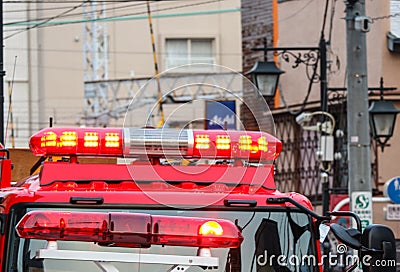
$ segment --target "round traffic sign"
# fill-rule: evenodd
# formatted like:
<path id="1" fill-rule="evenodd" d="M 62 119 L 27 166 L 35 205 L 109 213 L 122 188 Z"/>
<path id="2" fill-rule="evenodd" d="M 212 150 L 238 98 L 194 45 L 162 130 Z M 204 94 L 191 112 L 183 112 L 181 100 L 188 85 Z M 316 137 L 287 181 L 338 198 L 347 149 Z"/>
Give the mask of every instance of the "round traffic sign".
<path id="1" fill-rule="evenodd" d="M 387 196 L 391 199 L 391 201 L 397 204 L 400 204 L 400 177 L 396 177 L 394 178 L 393 178 L 386 183 Z"/>

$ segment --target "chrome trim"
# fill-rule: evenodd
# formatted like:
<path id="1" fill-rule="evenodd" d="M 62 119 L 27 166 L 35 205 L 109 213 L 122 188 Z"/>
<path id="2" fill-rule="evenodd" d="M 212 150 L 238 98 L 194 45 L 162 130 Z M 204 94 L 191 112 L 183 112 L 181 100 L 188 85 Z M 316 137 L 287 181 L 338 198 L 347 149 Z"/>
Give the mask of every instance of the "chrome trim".
<path id="1" fill-rule="evenodd" d="M 125 135 L 126 143 L 126 149 L 124 149 L 124 155 L 130 157 L 135 157 L 143 155 L 158 156 L 184 156 L 188 155 L 188 133 L 186 130 L 164 129 L 138 129 L 132 128 L 128 130 L 129 138 Z"/>

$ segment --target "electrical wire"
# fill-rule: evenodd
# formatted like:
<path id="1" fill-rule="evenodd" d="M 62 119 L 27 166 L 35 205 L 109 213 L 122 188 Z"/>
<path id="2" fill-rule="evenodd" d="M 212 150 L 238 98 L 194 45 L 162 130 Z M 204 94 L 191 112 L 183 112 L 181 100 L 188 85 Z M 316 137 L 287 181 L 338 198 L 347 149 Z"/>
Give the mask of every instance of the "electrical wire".
<path id="1" fill-rule="evenodd" d="M 154 12 L 158 12 L 177 9 L 202 5 L 216 2 L 220 2 L 222 0 L 209 0 L 211 1 L 206 1 L 202 2 L 189 4 L 170 7 L 165 8 L 161 8 L 152 10 Z M 36 23 L 39 21 L 53 19 L 54 16 L 50 17 L 44 18 L 38 18 L 30 20 L 18 21 L 5 23 L 4 26 L 11 26 L 20 24 L 25 23 Z M 118 15 L 118 17 L 125 17 L 137 15 L 146 15 L 148 11 L 144 10 L 137 12 L 133 13 L 129 13 Z M 79 13 L 70 14 L 63 16 L 61 16 L 57 15 L 57 19 L 70 17 L 73 16 L 81 16 L 85 15 L 85 12 L 81 12 Z M 104 9 L 104 10 L 109 11 L 113 11 L 119 8 L 120 7 L 113 7 L 115 8 Z M 117 16 L 111 16 L 113 17 L 107 17 L 101 19 L 104 20 L 115 18 Z M 139 3 L 141 4 L 135 4 L 131 6 L 136 6 L 143 5 L 143 3 Z M 98 12 L 101 13 L 103 10 L 99 8 Z M 89 2 L 91 3 L 93 1 L 87 0 L 84 2 Z M 82 22 L 78 22 L 76 23 L 80 23 Z"/>
<path id="2" fill-rule="evenodd" d="M 46 20 L 45 21 L 33 26 L 29 27 L 28 27 L 24 30 L 11 34 L 3 38 L 5 40 L 23 32 L 28 31 L 32 29 L 37 28 L 41 25 L 42 25 L 50 21 L 58 18 L 82 6 L 87 2 L 91 0 L 87 0 L 82 2 L 78 5 L 74 6 L 74 7 L 63 12 L 58 15 L 51 17 Z"/>
<path id="3" fill-rule="evenodd" d="M 243 227 L 237 226 L 240 227 L 241 232 L 243 232 L 246 227 L 251 223 L 255 216 L 256 212 L 254 211 L 251 217 L 248 221 L 248 222 L 245 223 Z"/>
<path id="4" fill-rule="evenodd" d="M 315 65 L 313 71 L 312 75 L 309 79 L 308 90 L 307 88 L 307 93 L 303 101 L 299 110 L 295 111 L 291 110 L 284 97 L 283 92 L 281 87 L 280 86 L 281 93 L 280 91 L 280 96 L 285 108 L 286 108 L 291 115 L 297 115 L 301 113 L 305 108 L 310 95 L 312 90 L 312 85 L 314 84 L 314 80 L 316 76 L 317 72 L 317 65 Z M 318 63 L 320 58 L 320 54 L 319 53 L 316 62 L 317 63 Z"/>
<path id="5" fill-rule="evenodd" d="M 317 72 L 318 64 L 320 60 L 320 53 L 319 53 L 316 60 L 316 64 L 313 68 L 311 77 L 308 73 L 308 69 L 307 72 L 307 77 L 309 81 L 307 92 L 299 110 L 295 111 L 291 110 L 288 105 L 284 97 L 283 92 L 281 86 L 280 88 L 281 92 L 279 92 L 281 100 L 285 107 L 291 115 L 297 115 L 302 112 L 305 108 L 312 90 L 312 87 L 317 76 Z M 320 39 L 323 39 L 324 35 L 325 27 L 327 18 L 327 14 L 329 5 L 329 0 L 326 0 L 323 18 L 323 22 L 321 30 L 321 34 Z M 302 11 L 305 7 L 309 5 L 313 0 L 311 0 L 301 9 L 298 12 Z"/>
<path id="6" fill-rule="evenodd" d="M 145 12 L 141 12 L 137 13 L 133 13 L 122 15 L 102 18 L 94 20 L 83 20 L 60 22 L 49 24 L 48 23 L 56 18 L 60 17 L 62 16 L 54 16 L 43 22 L 38 23 L 33 26 L 27 28 L 15 29 L 13 30 L 18 32 L 11 34 L 4 38 L 5 39 L 11 38 L 12 37 L 16 35 L 32 29 L 35 28 L 40 28 L 52 26 L 71 24 L 82 23 L 90 21 L 108 21 L 118 19 L 122 20 L 124 18 L 129 19 L 128 17 L 133 15 L 142 14 Z M 181 8 L 190 7 L 206 4 L 216 2 L 220 2 L 220 0 L 210 0 L 212 1 L 207 1 L 199 3 L 183 5 L 161 9 L 155 10 L 156 11 L 162 11 Z M 208 11 L 203 14 L 212 13 L 216 13 L 212 11 Z M 188 15 L 198 15 L 198 12 L 195 12 L 195 14 L 185 14 Z M 33 22 L 37 23 L 36 22 L 35 20 L 30 21 Z M 229 12 L 229 10 L 227 11 L 222 11 L 225 12 Z"/>
<path id="7" fill-rule="evenodd" d="M 323 23 L 321 29 L 320 39 L 321 41 L 324 39 L 325 35 L 325 28 L 327 21 L 328 12 L 329 6 L 329 0 L 326 0 L 325 5 L 323 20 Z M 327 91 L 328 86 L 327 71 L 327 65 L 325 66 L 325 70 L 324 72 L 326 76 L 325 80 L 326 80 L 325 90 L 322 90 L 322 85 L 321 88 L 321 92 L 323 91 L 325 92 L 324 99 L 328 100 L 328 93 L 327 95 L 328 89 Z M 335 120 L 333 116 L 330 113 L 321 111 L 316 113 L 322 114 L 327 116 L 331 119 L 333 126 L 332 124 L 332 129 L 334 129 L 335 125 Z M 321 163 L 323 169 L 322 170 L 326 172 L 330 171 L 331 165 L 329 162 L 328 167 L 328 168 L 325 167 L 323 163 Z M 326 109 L 323 110 L 328 110 L 328 101 L 321 101 L 321 108 L 323 104 L 326 104 Z M 326 55 L 327 47 L 328 47 L 326 41 L 324 45 L 325 47 L 325 58 L 327 58 L 327 53 Z M 320 136 L 320 141 L 322 141 L 322 132 L 320 132 L 321 138 Z M 325 63 L 327 63 L 327 59 L 325 59 Z M 330 133 L 332 136 L 333 131 Z M 331 29 L 332 25 L 330 25 Z"/>
<path id="8" fill-rule="evenodd" d="M 81 54 L 83 53 L 83 49 L 76 50 L 72 49 L 41 48 L 37 48 L 17 47 L 11 47 L 7 46 L 7 49 L 11 50 L 24 51 L 45 52 L 64 53 Z M 108 53 L 112 54 L 129 55 L 134 55 L 138 54 L 145 55 L 149 55 L 153 53 L 150 51 L 136 51 L 108 50 Z M 232 52 L 232 53 L 219 52 L 214 54 L 217 56 L 242 56 L 241 52 L 236 53 Z M 164 56 L 168 53 L 166 52 L 158 51 L 157 54 L 160 55 Z"/>
<path id="9" fill-rule="evenodd" d="M 45 8 L 35 8 L 15 9 L 9 10 L 7 9 L 9 5 L 6 5 L 3 10 L 4 14 L 18 13 L 21 12 L 40 12 L 54 10 L 61 10 L 68 9 L 73 7 L 72 5 L 66 6 L 61 6 Z M 113 3 L 106 3 L 106 5 L 111 4 Z M 63 1 L 62 3 L 64 4 L 65 2 Z"/>
<path id="10" fill-rule="evenodd" d="M 138 20 L 145 19 L 145 16 L 141 16 L 135 17 L 128 14 L 127 15 L 102 18 L 94 19 L 84 19 L 65 21 L 60 21 L 51 23 L 51 22 L 45 25 L 41 25 L 40 28 L 52 26 L 68 25 L 73 24 L 77 24 L 91 22 L 106 22 L 117 21 Z M 208 15 L 225 13 L 232 12 L 237 12 L 241 10 L 234 8 L 233 9 L 217 10 L 212 10 L 198 11 L 183 13 L 162 14 L 153 16 L 156 18 L 166 18 L 170 17 L 189 16 Z M 8 30 L 7 32 L 19 30 L 26 30 L 26 28 L 16 29 Z"/>
<path id="11" fill-rule="evenodd" d="M 311 0 L 308 2 L 302 7 L 294 13 L 285 18 L 278 20 L 279 23 L 290 19 L 294 17 L 303 11 L 307 6 L 311 4 L 314 0 Z"/>
<path id="12" fill-rule="evenodd" d="M 325 32 L 325 28 L 327 19 L 327 16 L 329 4 L 329 0 L 326 0 L 325 5 L 323 20 L 323 22 L 321 30 L 321 37 L 323 37 Z"/>
<path id="13" fill-rule="evenodd" d="M 63 18 L 65 17 L 74 15 L 75 14 L 70 14 L 71 11 L 76 9 L 84 4 L 80 2 L 80 4 L 69 9 L 57 15 L 48 18 L 47 17 L 45 21 L 33 26 L 27 28 L 22 30 L 22 31 L 26 31 L 30 30 L 34 28 L 38 28 L 43 26 L 43 24 L 58 18 Z M 162 9 L 158 9 L 161 10 L 165 10 L 179 8 L 183 7 L 192 6 L 198 5 L 206 3 L 216 2 L 219 0 L 215 0 L 213 1 L 209 1 L 201 3 L 186 5 L 182 5 L 178 7 L 174 7 Z M 13 34 L 8 36 L 5 38 L 9 38 L 13 36 L 18 34 L 19 33 L 15 33 Z M 129 2 L 127 1 L 121 1 L 124 2 Z M 78 3 L 74 1 L 72 1 L 75 3 Z"/>
<path id="14" fill-rule="evenodd" d="M 334 57 L 330 59 L 333 60 L 336 56 L 335 60 L 336 59 L 335 63 L 337 68 L 337 70 L 332 70 L 332 65 L 329 65 L 328 69 L 330 74 L 335 74 L 341 71 L 341 62 L 339 57 L 332 49 L 332 40 L 333 26 L 334 16 L 335 18 L 337 0 L 333 0 L 333 2 L 331 5 L 330 25 L 329 26 L 328 40 L 327 45 L 328 43 L 328 52 Z M 339 122 L 337 125 L 337 129 L 341 129 L 344 130 L 342 126 L 345 126 L 345 106 L 342 102 L 339 106 L 338 114 Z M 347 77 L 347 69 L 346 67 L 344 79 L 343 86 L 345 86 Z"/>
<path id="15" fill-rule="evenodd" d="M 153 58 L 154 69 L 155 77 L 157 85 L 158 101 L 158 112 L 160 116 L 160 119 L 157 125 L 157 128 L 161 128 L 164 124 L 165 122 L 165 118 L 163 109 L 162 96 L 161 83 L 160 85 L 159 73 L 157 57 L 157 53 L 156 51 L 154 34 L 152 20 L 152 12 L 150 6 L 150 1 L 148 0 L 146 2 L 147 10 L 148 22 L 150 34 L 152 48 Z"/>
<path id="16" fill-rule="evenodd" d="M 339 116 L 339 120 L 338 129 L 340 129 L 343 131 L 347 130 L 346 129 L 345 126 L 347 125 L 346 118 L 347 117 L 346 114 L 345 103 L 341 103 L 340 105 Z M 343 82 L 343 86 L 346 86 L 347 82 L 347 64 L 346 66 L 345 73 Z"/>
<path id="17" fill-rule="evenodd" d="M 323 20 L 323 23 L 321 29 L 320 40 L 324 39 L 325 33 L 325 27 L 326 25 L 329 6 L 329 0 L 326 0 L 325 5 Z M 330 113 L 323 111 L 312 112 L 313 115 L 322 115 L 327 116 L 331 119 L 332 125 L 332 130 L 327 134 L 332 135 L 335 127 L 335 119 Z M 324 171 L 326 173 L 330 171 L 332 166 L 333 165 L 329 162 L 327 163 L 327 167 L 323 161 L 321 161 L 320 164 L 320 170 Z M 322 124 L 321 122 L 319 134 L 320 132 L 320 144 L 319 142 L 320 147 L 318 148 L 321 148 L 322 142 L 322 130 L 323 122 Z M 329 143 L 326 139 L 325 144 L 326 145 Z M 327 147 L 325 146 L 325 150 L 327 150 Z M 326 50 L 326 46 L 325 44 L 325 48 Z M 321 100 L 321 104 L 322 106 L 322 102 Z M 327 89 L 327 84 L 326 87 Z"/>
<path id="18" fill-rule="evenodd" d="M 11 118 L 11 124 L 12 136 L 11 134 L 12 142 L 12 146 L 14 149 L 15 145 L 13 120 L 12 109 L 12 94 L 14 85 L 15 77 L 16 64 L 17 60 L 17 56 L 15 56 L 13 72 L 12 77 L 11 84 L 9 87 L 9 103 L 7 119 L 6 126 L 6 136 L 4 140 L 4 146 L 6 146 L 8 131 L 10 120 Z"/>
<path id="19" fill-rule="evenodd" d="M 400 16 L 400 12 L 392 14 L 390 14 L 388 15 L 375 17 L 371 18 L 373 24 L 376 21 L 380 20 L 389 19 L 393 18 L 398 17 Z"/>
<path id="20" fill-rule="evenodd" d="M 327 68 L 329 72 L 329 74 L 335 74 L 339 72 L 341 67 L 340 64 L 341 64 L 339 56 L 332 50 L 332 40 L 333 24 L 333 20 L 335 15 L 336 7 L 337 0 L 333 0 L 333 3 L 331 4 L 331 8 L 329 24 L 327 45 L 327 53 L 331 54 L 330 60 L 331 61 L 327 63 L 328 67 Z M 335 58 L 335 65 L 337 69 L 333 70 L 332 65 Z"/>
<path id="21" fill-rule="evenodd" d="M 28 20 L 14 21 L 6 23 L 3 25 L 6 26 L 19 25 L 25 23 L 35 23 L 37 22 L 47 20 L 52 18 L 50 17 L 46 17 L 44 18 L 37 18 L 33 20 Z M 106 12 L 129 8 L 133 7 L 137 7 L 143 5 L 143 3 L 138 3 L 140 4 L 135 3 L 137 4 L 133 4 L 108 8 L 99 9 L 96 13 L 102 13 L 106 11 Z M 78 13 L 72 13 L 66 14 L 63 16 L 59 16 L 58 19 L 64 18 L 73 17 L 83 16 L 87 14 L 86 12 L 80 12 Z"/>
<path id="22" fill-rule="evenodd" d="M 28 1 L 29 0 L 23 1 L 19 1 L 5 0 L 7 1 L 3 1 L 3 3 L 8 4 L 13 4 L 34 3 L 42 4 L 45 3 L 61 4 L 72 3 L 77 4 L 83 2 L 80 0 L 62 0 L 64 1 L 56 0 L 34 0 Z M 104 3 L 127 2 L 136 1 L 134 0 L 91 0 L 92 3 Z"/>
<path id="23" fill-rule="evenodd" d="M 145 19 L 145 17 L 143 16 L 132 18 L 134 17 L 124 16 L 119 16 L 117 17 L 112 17 L 96 19 L 83 19 L 72 21 L 61 21 L 54 23 L 50 23 L 45 25 L 41 25 L 40 28 L 44 28 L 44 27 L 64 25 L 83 23 L 88 22 L 101 21 L 105 21 L 109 22 L 112 21 L 135 20 Z M 189 16 L 208 15 L 225 13 L 230 12 L 235 12 L 240 11 L 240 9 L 234 8 L 233 9 L 219 10 L 214 10 L 198 11 L 183 13 L 168 14 L 164 14 L 153 16 L 156 18 L 163 18 L 183 16 Z M 22 27 L 21 31 L 26 31 L 27 29 Z M 13 30 L 16 31 L 16 29 Z"/>
<path id="24" fill-rule="evenodd" d="M 333 4 L 331 6 L 330 24 L 329 26 L 328 43 L 331 43 L 332 37 L 333 25 L 333 21 L 336 9 L 336 6 L 337 0 L 333 0 Z"/>

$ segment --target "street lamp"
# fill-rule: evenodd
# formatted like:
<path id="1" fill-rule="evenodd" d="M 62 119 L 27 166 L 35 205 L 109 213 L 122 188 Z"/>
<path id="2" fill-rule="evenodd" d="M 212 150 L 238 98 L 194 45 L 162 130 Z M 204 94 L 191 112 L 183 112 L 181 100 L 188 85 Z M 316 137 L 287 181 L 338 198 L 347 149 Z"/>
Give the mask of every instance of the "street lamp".
<path id="1" fill-rule="evenodd" d="M 392 101 L 385 101 L 383 97 L 383 80 L 381 77 L 380 94 L 380 101 L 373 101 L 369 109 L 370 121 L 370 126 L 372 131 L 372 135 L 375 140 L 380 144 L 382 152 L 383 152 L 386 142 L 392 137 L 395 125 L 396 115 L 400 112 L 394 105 Z"/>
<path id="2" fill-rule="evenodd" d="M 275 56 L 280 56 L 283 61 L 292 64 L 292 68 L 295 69 L 303 65 L 305 66 L 306 74 L 309 80 L 308 89 L 307 94 L 311 91 L 313 84 L 319 82 L 320 84 L 321 108 L 321 112 L 327 112 L 328 110 L 327 103 L 328 105 L 327 86 L 327 72 L 326 42 L 323 35 L 321 35 L 318 47 L 271 47 L 267 48 L 267 43 L 265 38 L 263 48 L 251 48 L 255 51 L 264 51 L 264 61 L 266 61 L 268 51 L 269 52 L 273 52 Z M 323 204 L 323 214 L 326 215 L 329 210 L 329 203 L 330 199 L 329 190 L 329 184 L 327 181 L 325 173 L 321 173 L 321 178 L 323 194 L 322 196 Z M 254 84 L 262 91 L 260 87 L 261 85 L 257 83 L 254 73 L 258 65 L 257 62 L 248 74 L 252 74 Z M 272 90 L 274 90 L 273 97 L 275 93 L 277 84 L 275 84 Z M 321 124 L 320 128 L 326 129 L 329 128 Z M 280 72 L 277 78 L 277 80 L 282 71 L 278 68 Z M 320 70 L 318 75 L 318 71 L 317 73 L 318 66 Z M 307 100 L 307 95 L 304 105 Z M 272 64 L 276 67 L 274 63 Z"/>
<path id="3" fill-rule="evenodd" d="M 245 74 L 250 74 L 253 82 L 260 91 L 263 96 L 267 98 L 273 98 L 275 95 L 279 80 L 280 74 L 286 73 L 280 69 L 276 66 L 275 62 L 257 61 L 251 70 Z"/>

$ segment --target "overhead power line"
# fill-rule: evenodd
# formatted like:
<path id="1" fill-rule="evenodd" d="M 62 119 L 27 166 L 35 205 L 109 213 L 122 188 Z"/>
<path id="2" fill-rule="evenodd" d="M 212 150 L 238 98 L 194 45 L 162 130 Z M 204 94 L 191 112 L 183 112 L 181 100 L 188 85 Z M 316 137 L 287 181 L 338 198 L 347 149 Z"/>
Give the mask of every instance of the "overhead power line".
<path id="1" fill-rule="evenodd" d="M 84 49 L 71 49 L 49 48 L 41 48 L 29 47 L 31 48 L 25 47 L 13 47 L 7 46 L 8 51 L 9 50 L 28 51 L 28 50 L 38 52 L 44 52 L 65 53 L 78 54 L 82 54 L 83 50 Z M 135 50 L 130 51 L 116 50 L 109 50 L 107 51 L 111 54 L 128 55 L 134 55 L 139 54 L 143 55 L 147 54 L 149 55 L 153 53 L 151 51 L 139 50 L 141 51 Z M 242 54 L 243 53 L 235 52 L 227 52 L 223 51 L 225 52 L 220 52 L 214 53 L 218 56 L 241 56 Z M 158 51 L 157 55 L 166 55 L 167 53 L 168 52 Z M 182 53 L 183 56 L 186 53 Z"/>
<path id="2" fill-rule="evenodd" d="M 372 19 L 372 23 L 373 22 L 380 20 L 388 19 L 396 17 L 399 17 L 400 16 L 400 12 L 396 13 L 384 16 L 380 16 L 371 18 Z"/>
<path id="3" fill-rule="evenodd" d="M 38 22 L 50 19 L 52 16 L 48 17 L 42 18 L 36 18 L 33 20 L 25 20 L 9 22 L 4 24 L 5 26 L 12 25 L 20 25 L 25 23 L 34 22 Z M 130 8 L 135 7 L 142 5 L 144 5 L 141 3 L 139 4 L 135 3 L 137 4 L 132 4 L 121 6 L 114 7 L 103 9 L 99 9 L 99 13 L 106 11 L 106 12 L 113 11 Z M 59 19 L 63 18 L 72 17 L 81 17 L 86 14 L 83 12 L 79 12 L 77 13 L 69 13 L 58 17 Z M 38 10 L 41 11 L 43 10 Z"/>
<path id="4" fill-rule="evenodd" d="M 132 16 L 123 16 L 109 17 L 102 19 L 91 20 L 83 19 L 76 20 L 54 21 L 49 20 L 45 22 L 37 23 L 29 23 L 30 27 L 20 29 L 21 31 L 8 36 L 3 39 L 7 39 L 20 33 L 30 30 L 34 28 L 39 28 L 51 26 L 64 25 L 81 23 L 94 21 L 101 22 L 123 21 L 134 20 L 138 20 L 147 19 L 146 15 Z M 208 15 L 217 14 L 236 12 L 240 11 L 240 8 L 230 8 L 232 9 L 216 10 L 212 10 L 189 12 L 175 13 L 154 15 L 153 18 L 168 18 L 186 16 Z"/>
<path id="5" fill-rule="evenodd" d="M 194 3 L 163 8 L 154 9 L 154 12 L 159 12 L 163 11 L 174 10 L 184 8 L 197 6 L 211 3 L 220 2 L 220 0 L 210 0 L 206 1 Z M 52 18 L 53 16 L 49 17 L 41 18 L 37 18 L 30 20 L 18 21 L 5 23 L 4 26 L 25 25 L 27 25 L 24 23 L 39 23 L 42 21 L 47 20 Z M 146 15 L 147 15 L 147 11 L 144 9 L 142 11 L 138 11 L 136 12 L 116 15 L 113 17 L 121 16 Z M 74 16 L 80 17 L 85 14 L 83 13 L 85 12 L 79 12 L 81 13 L 77 13 L 71 14 L 69 13 L 63 16 L 58 16 L 58 19 Z M 114 11 L 118 9 L 120 9 L 120 7 L 111 7 L 113 8 L 105 9 L 99 9 L 98 12 L 100 13 L 106 11 L 111 12 L 109 11 Z M 130 6 L 132 7 L 136 7 L 141 5 L 145 5 L 143 3 L 137 4 L 137 3 Z M 91 1 L 86 1 L 89 2 L 93 2 Z"/>
<path id="6" fill-rule="evenodd" d="M 82 2 L 78 5 L 74 6 L 74 7 L 63 12 L 58 15 L 52 17 L 42 22 L 32 26 L 28 27 L 24 30 L 22 30 L 4 37 L 4 41 L 5 40 L 14 36 L 25 31 L 32 30 L 30 29 L 36 28 L 51 21 L 52 20 L 57 19 L 57 18 L 66 14 L 73 11 L 74 10 L 80 7 L 85 4 L 88 0 L 87 0 L 83 2 Z"/>
<path id="7" fill-rule="evenodd" d="M 17 1 L 13 1 L 11 0 L 7 1 L 7 0 L 2 2 L 5 4 L 14 4 L 33 3 L 45 4 L 48 3 L 59 4 L 73 3 L 75 4 L 83 2 L 80 0 L 71 0 L 67 1 L 63 0 L 64 1 L 56 0 L 35 0 Z M 135 0 L 93 0 L 90 2 L 99 3 L 117 3 L 130 2 L 137 1 Z"/>
<path id="8" fill-rule="evenodd" d="M 9 5 L 5 5 L 7 9 L 3 11 L 5 15 L 6 14 L 16 13 L 23 12 L 35 12 L 40 11 L 38 12 L 57 10 L 62 10 L 71 8 L 75 5 L 63 6 L 44 7 L 30 8 L 11 9 L 8 9 L 10 5 L 13 6 L 10 3 Z M 112 4 L 114 3 L 106 3 L 106 5 Z M 65 4 L 64 0 L 61 4 Z M 75 2 L 74 4 L 76 4 Z M 4 1 L 3 2 L 4 4 Z M 141 4 L 142 6 L 142 3 Z"/>
<path id="9" fill-rule="evenodd" d="M 61 14 L 50 17 L 43 21 L 34 20 L 18 23 L 9 23 L 5 24 L 6 27 L 21 26 L 29 26 L 25 28 L 16 29 L 12 29 L 19 32 L 8 35 L 5 39 L 7 39 L 25 31 L 30 30 L 34 28 L 40 28 L 44 27 L 61 25 L 83 23 L 95 21 L 100 22 L 124 21 L 129 20 L 136 20 L 147 19 L 147 15 L 139 15 L 147 13 L 145 12 L 147 11 L 126 14 L 122 15 L 108 17 L 91 20 L 92 19 L 83 19 L 69 20 L 55 21 L 55 19 L 59 19 L 68 14 L 73 10 L 83 5 L 87 1 L 66 11 Z M 179 13 L 159 14 L 152 16 L 155 18 L 165 18 L 172 17 L 189 16 L 206 15 L 226 13 L 232 12 L 236 12 L 240 11 L 240 8 L 231 8 L 229 9 L 207 10 L 203 11 L 185 12 Z M 212 0 L 198 3 L 194 3 L 190 4 L 171 7 L 155 10 L 157 12 L 180 8 L 191 7 L 215 2 L 219 2 L 221 0 Z M 127 2 L 125 1 L 119 1 L 122 2 Z"/>
<path id="10" fill-rule="evenodd" d="M 314 0 L 311 0 L 309 1 L 302 7 L 290 15 L 284 18 L 278 20 L 278 22 L 282 22 L 290 19 L 293 17 L 294 17 L 302 12 L 305 8 L 311 4 Z"/>

